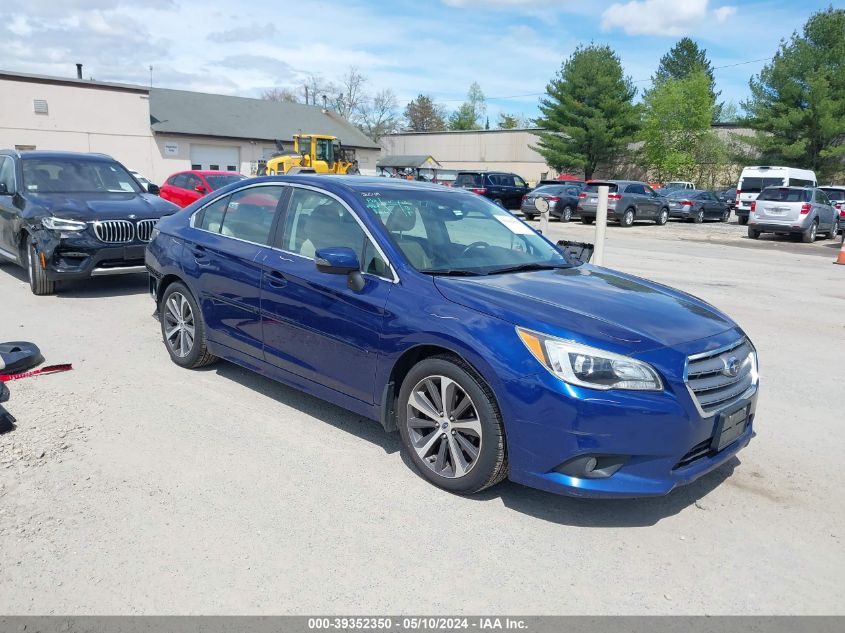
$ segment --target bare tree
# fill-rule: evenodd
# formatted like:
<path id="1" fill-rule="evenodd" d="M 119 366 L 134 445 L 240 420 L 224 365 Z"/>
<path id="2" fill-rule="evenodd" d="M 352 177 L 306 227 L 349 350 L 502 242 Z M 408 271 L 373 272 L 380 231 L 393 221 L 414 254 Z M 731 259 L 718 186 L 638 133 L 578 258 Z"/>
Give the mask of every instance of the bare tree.
<path id="1" fill-rule="evenodd" d="M 339 115 L 348 120 L 355 123 L 360 123 L 360 113 L 363 105 L 368 100 L 365 91 L 365 86 L 368 80 L 355 66 L 351 66 L 341 80 L 340 91 L 333 100 L 333 106 Z"/>
<path id="2" fill-rule="evenodd" d="M 300 102 L 298 96 L 291 88 L 271 88 L 264 91 L 261 95 L 261 99 L 265 100 L 279 102 L 296 103 Z"/>
<path id="3" fill-rule="evenodd" d="M 313 105 L 322 104 L 322 97 L 324 95 L 333 102 L 335 96 L 340 89 L 336 84 L 323 78 L 321 74 L 311 73 L 302 81 L 301 86 L 306 104 Z"/>
<path id="4" fill-rule="evenodd" d="M 359 126 L 373 141 L 377 142 L 384 136 L 398 130 L 400 120 L 396 95 L 391 89 L 384 89 L 375 94 L 371 99 L 367 99 L 359 110 L 360 121 Z"/>

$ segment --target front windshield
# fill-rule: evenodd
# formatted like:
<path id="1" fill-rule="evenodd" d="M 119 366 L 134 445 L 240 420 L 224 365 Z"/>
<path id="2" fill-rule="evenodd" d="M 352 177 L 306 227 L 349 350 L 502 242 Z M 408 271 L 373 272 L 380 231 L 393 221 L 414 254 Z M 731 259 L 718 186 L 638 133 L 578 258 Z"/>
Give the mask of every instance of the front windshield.
<path id="1" fill-rule="evenodd" d="M 546 268 L 567 267 L 573 264 L 564 255 L 524 223 L 506 211 L 482 197 L 457 190 L 448 190 L 432 187 L 432 190 L 412 189 L 391 189 L 364 191 L 360 193 L 365 205 L 381 222 L 396 245 L 416 269 L 431 274 L 493 274 L 515 268 Z"/>
<path id="2" fill-rule="evenodd" d="M 75 158 L 24 158 L 22 162 L 22 171 L 24 188 L 31 193 L 138 193 L 142 191 L 135 179 L 118 162 L 103 160 L 94 160 Z"/>
<path id="3" fill-rule="evenodd" d="M 245 179 L 246 177 L 239 174 L 233 174 L 231 175 L 206 175 L 205 177 L 213 191 L 231 184 Z"/>

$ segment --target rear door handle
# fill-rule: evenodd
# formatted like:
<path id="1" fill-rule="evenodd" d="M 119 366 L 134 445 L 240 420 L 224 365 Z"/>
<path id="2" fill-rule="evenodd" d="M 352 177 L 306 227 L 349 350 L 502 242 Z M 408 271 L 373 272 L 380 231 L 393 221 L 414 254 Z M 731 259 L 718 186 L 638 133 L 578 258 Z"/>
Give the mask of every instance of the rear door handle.
<path id="1" fill-rule="evenodd" d="M 271 287 L 278 288 L 282 288 L 287 285 L 287 281 L 283 274 L 277 271 L 273 271 L 268 273 L 269 280 L 268 283 Z"/>

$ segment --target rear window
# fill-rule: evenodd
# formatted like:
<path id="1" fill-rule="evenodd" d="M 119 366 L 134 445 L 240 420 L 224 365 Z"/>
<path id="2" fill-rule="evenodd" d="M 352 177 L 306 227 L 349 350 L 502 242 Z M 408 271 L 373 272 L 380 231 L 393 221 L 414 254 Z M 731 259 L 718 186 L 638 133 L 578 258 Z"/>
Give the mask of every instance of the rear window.
<path id="1" fill-rule="evenodd" d="M 812 190 L 781 187 L 771 187 L 764 190 L 758 198 L 758 200 L 765 201 L 792 202 L 808 202 L 811 200 Z"/>
<path id="2" fill-rule="evenodd" d="M 533 193 L 551 195 L 571 195 L 569 190 L 572 188 L 563 187 L 556 185 L 550 185 L 546 186 L 542 186 L 535 189 Z"/>
<path id="3" fill-rule="evenodd" d="M 845 189 L 822 188 L 822 189 L 831 200 L 838 201 L 845 201 Z"/>
<path id="4" fill-rule="evenodd" d="M 783 178 L 744 177 L 740 182 L 738 188 L 742 193 L 759 193 L 767 187 L 773 187 L 782 186 L 784 182 Z"/>
<path id="5" fill-rule="evenodd" d="M 585 189 L 586 192 L 590 193 L 594 193 L 598 192 L 598 186 L 608 186 L 609 189 L 609 193 L 613 193 L 617 192 L 618 188 L 615 183 L 596 182 L 592 183 L 588 183 Z"/>
<path id="6" fill-rule="evenodd" d="M 455 181 L 454 186 L 459 187 L 482 187 L 482 174 L 478 173 L 459 173 Z"/>

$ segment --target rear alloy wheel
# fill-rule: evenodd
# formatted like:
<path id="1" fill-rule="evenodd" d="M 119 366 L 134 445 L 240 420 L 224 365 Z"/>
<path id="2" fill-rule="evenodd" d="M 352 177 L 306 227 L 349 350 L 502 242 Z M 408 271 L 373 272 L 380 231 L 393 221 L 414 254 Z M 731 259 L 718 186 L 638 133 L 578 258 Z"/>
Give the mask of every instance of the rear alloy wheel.
<path id="1" fill-rule="evenodd" d="M 506 448 L 502 421 L 492 392 L 470 368 L 460 361 L 447 356 L 436 356 L 422 361 L 412 368 L 403 382 L 398 403 L 400 433 L 406 449 L 416 468 L 422 476 L 439 487 L 458 493 L 472 494 L 497 483 L 507 476 Z"/>
<path id="2" fill-rule="evenodd" d="M 582 216 L 581 219 L 581 223 L 587 225 L 593 224 L 594 218 L 590 217 L 586 217 Z"/>
<path id="3" fill-rule="evenodd" d="M 201 312 L 189 290 L 182 283 L 175 283 L 167 287 L 160 301 L 159 308 L 162 335 L 171 358 L 179 366 L 191 369 L 198 368 L 215 362 L 217 358 L 206 350 L 206 331 Z"/>
<path id="4" fill-rule="evenodd" d="M 694 218 L 694 222 L 699 224 L 704 222 L 704 212 L 703 210 L 699 210 L 695 216 Z"/>
<path id="5" fill-rule="evenodd" d="M 805 243 L 811 243 L 815 242 L 817 234 L 818 227 L 817 222 L 814 221 L 811 225 L 802 235 L 802 241 Z"/>
<path id="6" fill-rule="evenodd" d="M 760 237 L 761 233 L 760 231 L 752 228 L 753 227 L 748 227 L 747 232 L 749 238 L 752 239 L 757 239 Z"/>
<path id="7" fill-rule="evenodd" d="M 663 226 L 667 224 L 669 216 L 669 212 L 667 208 L 662 208 L 655 222 L 658 226 Z"/>
<path id="8" fill-rule="evenodd" d="M 620 226 L 627 228 L 633 226 L 635 214 L 633 209 L 629 208 L 623 214 L 620 220 Z"/>
<path id="9" fill-rule="evenodd" d="M 571 221 L 572 217 L 572 210 L 570 206 L 565 206 L 563 210 L 559 219 L 562 222 L 567 222 Z"/>
<path id="10" fill-rule="evenodd" d="M 55 282 L 48 279 L 46 271 L 41 265 L 41 261 L 40 257 L 36 251 L 34 242 L 30 237 L 26 243 L 27 258 L 26 256 L 28 278 L 32 294 L 40 296 L 51 295 L 55 293 Z"/>

